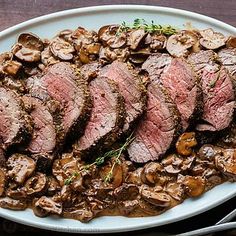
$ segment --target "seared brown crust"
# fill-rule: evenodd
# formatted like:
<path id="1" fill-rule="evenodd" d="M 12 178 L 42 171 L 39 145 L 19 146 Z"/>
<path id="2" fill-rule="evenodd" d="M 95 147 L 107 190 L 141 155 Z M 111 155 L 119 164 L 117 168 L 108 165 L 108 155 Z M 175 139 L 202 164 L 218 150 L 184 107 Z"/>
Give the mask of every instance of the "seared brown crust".
<path id="1" fill-rule="evenodd" d="M 57 126 L 60 131 L 63 126 L 64 136 L 61 131 L 60 134 L 59 141 L 65 139 L 70 142 L 76 139 L 83 133 L 86 122 L 89 117 L 92 105 L 89 91 L 87 82 L 80 77 L 76 75 L 76 68 L 72 66 L 68 63 L 61 62 L 52 66 L 48 68 L 45 74 L 42 78 L 29 78 L 27 82 L 27 86 L 31 95 L 39 98 L 46 102 L 54 100 L 60 105 L 60 111 L 56 108 L 55 117 L 58 116 L 57 112 L 59 112 L 59 119 L 56 119 Z M 65 91 L 57 87 L 65 85 Z M 68 113 L 72 117 L 67 117 Z M 62 122 L 62 127 L 60 124 L 60 119 Z M 74 112 L 72 115 L 72 111 Z"/>
<path id="2" fill-rule="evenodd" d="M 122 131 L 122 134 L 127 134 L 134 126 L 134 125 L 141 116 L 145 109 L 147 97 L 146 94 L 147 93 L 146 88 L 142 79 L 134 69 L 128 64 L 119 61 L 115 61 L 111 64 L 101 70 L 100 74 L 101 74 L 110 79 L 115 81 L 118 85 L 119 91 L 124 98 L 124 101 L 126 113 L 126 117 Z"/>
<path id="3" fill-rule="evenodd" d="M 115 109 L 116 113 L 115 117 L 115 123 L 114 123 L 112 128 L 108 127 L 110 130 L 103 135 L 100 136 L 90 144 L 86 144 L 86 137 L 88 126 L 89 128 L 90 121 L 88 121 L 88 123 L 85 129 L 84 135 L 74 144 L 73 148 L 73 152 L 77 155 L 85 156 L 86 154 L 90 154 L 94 152 L 96 149 L 96 151 L 100 151 L 108 147 L 112 144 L 118 139 L 120 132 L 120 131 L 124 124 L 125 114 L 124 100 L 122 96 L 120 95 L 117 84 L 113 81 L 106 78 L 102 78 L 98 77 L 96 80 L 102 79 L 103 83 L 107 83 L 109 85 L 110 89 L 111 90 L 107 92 L 111 92 L 113 97 L 115 100 Z M 96 116 L 96 114 L 93 114 L 93 109 L 92 111 L 91 118 Z M 106 115 L 105 113 L 104 116 Z M 100 125 L 99 123 L 98 126 Z"/>
<path id="4" fill-rule="evenodd" d="M 13 117 L 14 121 L 18 123 L 15 132 L 14 136 L 10 137 L 9 136 L 7 141 L 4 141 L 4 138 L 1 137 L 4 134 L 0 134 L 0 137 L 2 144 L 2 148 L 6 150 L 10 147 L 18 146 L 16 145 L 27 143 L 30 138 L 33 130 L 32 125 L 32 120 L 30 116 L 26 113 L 24 105 L 20 97 L 16 92 L 6 88 L 2 87 L 0 87 L 0 102 L 3 109 L 1 112 L 9 112 L 8 116 Z M 1 120 L 2 123 L 5 120 Z M 15 123 L 9 123 L 12 125 Z M 10 129 L 13 127 L 7 127 Z"/>

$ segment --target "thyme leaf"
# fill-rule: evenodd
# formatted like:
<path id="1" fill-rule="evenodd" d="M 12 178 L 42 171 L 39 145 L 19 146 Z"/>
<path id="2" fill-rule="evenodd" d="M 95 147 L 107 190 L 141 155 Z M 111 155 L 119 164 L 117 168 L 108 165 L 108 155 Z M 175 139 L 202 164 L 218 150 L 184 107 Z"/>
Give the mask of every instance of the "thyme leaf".
<path id="1" fill-rule="evenodd" d="M 133 134 L 133 132 L 126 140 L 126 142 L 118 149 L 116 149 L 114 153 L 113 152 L 111 157 L 115 159 L 114 160 L 112 166 L 110 170 L 107 174 L 104 179 L 104 182 L 107 183 L 111 181 L 113 174 L 114 169 L 116 165 L 116 164 L 120 164 L 120 158 L 122 154 L 127 148 L 134 139 Z"/>
<path id="2" fill-rule="evenodd" d="M 82 166 L 80 170 L 78 171 L 73 172 L 70 177 L 65 180 L 63 184 L 68 185 L 72 183 L 76 177 L 78 177 L 80 173 L 91 168 L 93 166 L 99 166 L 103 164 L 106 160 L 107 159 L 115 158 L 115 159 L 111 168 L 107 175 L 105 176 L 104 181 L 105 182 L 110 182 L 113 174 L 113 170 L 114 170 L 116 164 L 120 164 L 120 158 L 122 153 L 126 150 L 129 145 L 134 139 L 134 137 L 132 137 L 133 133 L 126 139 L 126 142 L 118 148 L 107 152 L 102 156 L 97 157 L 91 164 L 89 164 Z"/>
<path id="3" fill-rule="evenodd" d="M 149 33 L 156 33 L 163 34 L 168 36 L 176 33 L 177 31 L 177 29 L 169 25 L 166 25 L 154 24 L 154 21 L 151 21 L 151 23 L 149 23 L 143 19 L 140 19 L 138 18 L 134 20 L 133 24 L 129 25 L 125 22 L 122 22 L 122 23 L 118 29 L 117 32 L 118 37 L 120 34 L 120 33 L 128 31 L 130 29 L 145 29 L 143 30 Z"/>

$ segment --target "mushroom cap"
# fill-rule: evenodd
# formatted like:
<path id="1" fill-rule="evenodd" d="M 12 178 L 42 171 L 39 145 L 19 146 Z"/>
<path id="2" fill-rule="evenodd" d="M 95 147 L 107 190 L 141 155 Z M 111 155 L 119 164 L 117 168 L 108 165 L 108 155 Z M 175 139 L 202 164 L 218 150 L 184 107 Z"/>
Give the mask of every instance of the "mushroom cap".
<path id="1" fill-rule="evenodd" d="M 184 185 L 186 194 L 190 197 L 197 197 L 201 195 L 205 190 L 205 181 L 202 177 L 198 176 L 184 176 L 182 184 Z"/>
<path id="2" fill-rule="evenodd" d="M 167 193 L 161 192 L 155 192 L 150 188 L 145 187 L 147 186 L 142 186 L 140 192 L 143 199 L 151 204 L 156 205 L 154 206 L 165 207 L 169 207 L 171 203 L 171 199 L 169 195 Z"/>
<path id="3" fill-rule="evenodd" d="M 209 29 L 202 30 L 201 29 L 200 34 L 202 37 L 199 42 L 200 42 L 201 46 L 202 46 L 207 49 L 211 49 L 212 50 L 217 49 L 225 45 L 226 39 L 224 35 L 218 32 L 214 32 L 213 29 L 209 28 Z"/>
<path id="4" fill-rule="evenodd" d="M 226 46 L 226 47 L 231 48 L 236 48 L 236 37 L 232 36 L 231 36 L 227 39 Z"/>
<path id="5" fill-rule="evenodd" d="M 130 45 L 130 49 L 135 50 L 139 47 L 141 47 L 141 43 L 143 42 L 144 43 L 145 38 L 147 35 L 147 33 L 143 30 L 145 29 L 136 29 L 138 30 L 133 30 L 129 33 L 128 44 Z"/>
<path id="6" fill-rule="evenodd" d="M 18 39 L 18 43 L 22 45 L 23 47 L 28 48 L 32 50 L 41 51 L 44 49 L 44 45 L 42 40 L 36 35 L 32 33 L 23 33 L 19 35 Z"/>
<path id="7" fill-rule="evenodd" d="M 127 36 L 126 33 L 122 32 L 119 32 L 120 26 L 118 25 L 108 25 L 100 28 L 98 32 L 98 36 L 99 40 L 103 42 L 106 45 L 104 46 L 108 45 L 110 48 L 114 48 L 113 49 L 122 47 L 126 44 L 127 40 Z"/>
<path id="8" fill-rule="evenodd" d="M 50 43 L 49 47 L 51 52 L 55 57 L 60 59 L 63 60 L 67 61 L 72 59 L 73 58 L 73 54 L 75 51 L 74 47 L 68 42 L 62 39 L 58 38 L 56 38 Z"/>
<path id="9" fill-rule="evenodd" d="M 9 170 L 7 174 L 11 178 L 17 183 L 19 184 L 23 184 L 26 179 L 32 175 L 35 170 L 36 166 L 36 165 L 35 161 L 31 158 L 25 155 L 21 154 L 12 154 L 14 155 L 10 156 L 7 162 L 7 166 Z"/>
<path id="10" fill-rule="evenodd" d="M 36 62 L 40 61 L 41 57 L 41 52 L 37 50 L 32 49 L 24 47 L 20 44 L 15 44 L 12 50 L 12 51 L 15 56 L 16 57 L 22 61 L 29 62 Z"/>
<path id="11" fill-rule="evenodd" d="M 39 172 L 37 173 L 26 181 L 25 185 L 24 185 L 26 190 L 26 194 L 29 196 L 35 196 L 40 194 L 42 195 L 46 191 L 47 185 L 47 178 L 45 174 Z"/>
<path id="12" fill-rule="evenodd" d="M 231 177 L 236 178 L 236 151 L 233 149 L 222 149 L 222 152 L 217 154 L 215 157 L 215 163 L 217 168 L 226 175 L 227 175 Z"/>
<path id="13" fill-rule="evenodd" d="M 183 30 L 184 31 L 180 31 L 178 34 L 174 34 L 169 37 L 166 44 L 166 48 L 167 50 L 172 56 L 177 57 L 187 56 L 189 53 L 188 49 L 189 49 L 198 42 L 198 37 L 193 31 Z"/>
<path id="14" fill-rule="evenodd" d="M 177 151 L 180 155 L 188 156 L 192 154 L 193 150 L 191 149 L 197 145 L 197 142 L 195 136 L 195 132 L 186 132 L 179 136 L 179 137 L 176 143 L 176 147 Z"/>
<path id="15" fill-rule="evenodd" d="M 24 210 L 28 207 L 27 206 L 26 202 L 22 200 L 18 200 L 7 197 L 2 197 L 4 198 L 0 198 L 0 207 L 8 209 L 17 210 Z"/>

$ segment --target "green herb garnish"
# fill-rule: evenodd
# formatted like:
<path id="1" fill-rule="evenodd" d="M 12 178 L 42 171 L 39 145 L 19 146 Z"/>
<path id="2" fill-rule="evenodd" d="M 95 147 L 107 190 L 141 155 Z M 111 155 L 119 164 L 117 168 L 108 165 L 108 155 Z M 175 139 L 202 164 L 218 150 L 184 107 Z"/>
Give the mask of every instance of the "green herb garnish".
<path id="1" fill-rule="evenodd" d="M 143 30 L 149 33 L 154 33 L 163 34 L 168 36 L 176 33 L 177 31 L 177 29 L 169 25 L 166 25 L 154 24 L 154 20 L 150 23 L 149 23 L 143 19 L 135 19 L 133 23 L 134 24 L 128 25 L 127 23 L 123 22 L 122 23 L 117 31 L 117 35 L 121 34 L 120 33 L 128 31 L 130 29 L 145 29 Z"/>
<path id="2" fill-rule="evenodd" d="M 71 176 L 64 181 L 64 184 L 67 185 L 71 184 L 76 177 L 78 177 L 81 172 L 89 169 L 93 166 L 98 166 L 102 165 L 105 161 L 107 159 L 115 158 L 114 159 L 114 161 L 110 170 L 108 174 L 105 176 L 104 181 L 105 182 L 110 182 L 112 177 L 113 171 L 115 167 L 116 164 L 120 164 L 120 158 L 122 153 L 126 150 L 129 145 L 134 139 L 134 137 L 132 137 L 133 133 L 126 139 L 126 141 L 120 148 L 106 152 L 103 156 L 100 156 L 95 159 L 95 161 L 90 164 L 85 165 L 78 171 L 72 173 Z"/>

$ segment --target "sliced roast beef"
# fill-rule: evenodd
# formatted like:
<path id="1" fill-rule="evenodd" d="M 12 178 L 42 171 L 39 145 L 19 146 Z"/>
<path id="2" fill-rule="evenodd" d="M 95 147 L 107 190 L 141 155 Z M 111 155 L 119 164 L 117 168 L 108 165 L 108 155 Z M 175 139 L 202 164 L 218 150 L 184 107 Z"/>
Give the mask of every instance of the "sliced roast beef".
<path id="1" fill-rule="evenodd" d="M 60 62 L 51 66 L 43 77 L 39 78 L 32 77 L 27 80 L 27 86 L 30 92 L 34 97 L 38 97 L 44 101 L 52 99 L 60 103 L 63 114 L 62 120 L 64 131 L 66 137 L 77 137 L 81 134 L 84 129 L 85 124 L 89 116 L 91 108 L 91 102 L 87 84 L 82 78 L 76 76 L 72 68 L 69 63 Z"/>
<path id="2" fill-rule="evenodd" d="M 211 71 L 213 70 L 208 71 L 208 68 L 205 68 L 202 75 L 203 104 L 204 103 L 202 119 L 203 123 L 197 125 L 196 129 L 200 131 L 219 131 L 227 128 L 230 124 L 233 118 L 234 109 L 235 105 L 235 97 L 233 88 L 233 84 L 230 76 L 227 70 L 223 67 L 218 71 Z"/>
<path id="3" fill-rule="evenodd" d="M 101 73 L 118 84 L 119 90 L 121 94 L 124 98 L 125 104 L 126 118 L 125 123 L 123 128 L 123 132 L 125 132 L 129 130 L 133 125 L 136 120 L 141 116 L 144 110 L 146 103 L 146 89 L 141 80 L 136 74 L 135 76 L 135 72 L 124 63 L 118 61 L 116 61 L 104 69 L 104 74 L 102 71 Z"/>
<path id="4" fill-rule="evenodd" d="M 120 94 L 117 86 L 114 82 L 103 76 L 99 76 L 90 83 L 90 92 L 92 96 L 93 100 L 93 107 L 91 112 L 91 116 L 86 126 L 84 134 L 78 141 L 74 146 L 75 153 L 83 154 L 108 146 L 114 142 L 117 138 L 120 130 L 123 126 L 124 122 L 124 113 L 125 115 L 123 98 Z"/>
<path id="5" fill-rule="evenodd" d="M 23 105 L 22 101 L 19 95 L 15 92 L 11 90 L 7 89 L 3 87 L 0 87 L 0 140 L 2 148 L 6 150 L 10 146 L 22 143 L 28 140 L 32 132 L 31 120 L 25 111 Z"/>
<path id="6" fill-rule="evenodd" d="M 236 48 L 224 48 L 226 49 L 221 49 L 218 53 L 219 60 L 221 64 L 225 66 L 224 67 L 228 69 L 228 70 L 232 76 L 236 76 Z"/>
<path id="7" fill-rule="evenodd" d="M 217 55 L 214 51 L 210 50 L 202 50 L 196 53 L 193 53 L 188 56 L 188 62 L 192 65 L 195 72 L 200 76 L 201 76 L 205 67 L 207 67 L 208 70 L 217 70 L 219 67 L 220 66 L 216 63 Z"/>
<path id="8" fill-rule="evenodd" d="M 55 149 L 57 141 L 57 133 L 56 126 L 54 122 L 53 117 L 49 110 L 49 109 L 40 99 L 25 95 L 22 99 L 25 105 L 29 111 L 30 116 L 31 115 L 34 126 L 32 138 L 27 147 L 27 150 L 31 152 L 32 154 L 45 153 L 53 153 Z"/>
<path id="9" fill-rule="evenodd" d="M 187 129 L 192 119 L 201 109 L 202 104 L 201 101 L 201 94 L 200 90 L 198 86 L 198 79 L 191 66 L 187 62 L 186 60 L 179 58 L 172 58 L 167 54 L 161 54 L 157 53 L 149 57 L 145 63 L 143 64 L 142 69 L 146 70 L 149 74 L 151 80 L 158 81 L 167 91 L 172 99 L 176 104 L 179 111 L 181 115 L 181 123 L 184 131 Z"/>
<path id="10" fill-rule="evenodd" d="M 169 65 L 170 65 L 172 59 L 170 55 L 168 54 L 162 53 L 164 54 L 158 53 L 157 53 L 148 57 L 148 59 L 143 63 L 142 68 L 142 69 L 147 71 L 151 80 L 159 80 L 161 75 L 166 67 Z"/>
<path id="11" fill-rule="evenodd" d="M 135 138 L 128 148 L 128 153 L 131 160 L 137 162 L 142 163 L 147 162 L 151 160 L 157 160 L 161 156 L 168 150 L 175 139 L 177 134 L 180 129 L 180 117 L 176 106 L 165 90 L 159 85 L 155 82 L 151 82 L 148 86 L 147 91 L 148 98 L 147 103 L 147 111 L 144 118 L 141 120 L 136 129 L 134 135 Z"/>

